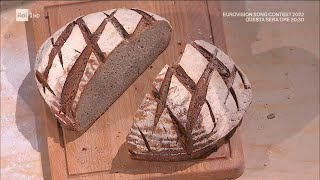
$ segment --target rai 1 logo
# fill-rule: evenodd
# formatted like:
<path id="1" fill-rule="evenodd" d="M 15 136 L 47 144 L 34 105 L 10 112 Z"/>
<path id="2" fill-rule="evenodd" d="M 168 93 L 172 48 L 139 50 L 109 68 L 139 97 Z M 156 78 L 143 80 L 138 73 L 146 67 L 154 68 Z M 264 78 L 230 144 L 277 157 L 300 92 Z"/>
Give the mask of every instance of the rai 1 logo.
<path id="1" fill-rule="evenodd" d="M 28 21 L 30 17 L 31 18 L 39 18 L 40 16 L 40 14 L 32 14 L 31 10 L 30 12 L 29 9 L 16 9 L 16 21 L 25 22 L 23 21 Z"/>

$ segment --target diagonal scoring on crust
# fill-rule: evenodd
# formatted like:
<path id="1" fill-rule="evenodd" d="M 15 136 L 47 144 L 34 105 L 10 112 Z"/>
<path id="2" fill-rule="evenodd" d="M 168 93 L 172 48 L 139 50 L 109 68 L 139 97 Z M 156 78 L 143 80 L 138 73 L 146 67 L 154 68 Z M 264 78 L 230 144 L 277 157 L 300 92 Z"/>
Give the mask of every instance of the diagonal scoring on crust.
<path id="1" fill-rule="evenodd" d="M 127 39 L 129 35 L 128 33 L 124 28 L 115 17 L 111 17 L 110 20 L 113 25 L 117 30 L 120 35 L 125 39 Z"/>
<path id="2" fill-rule="evenodd" d="M 186 139 L 187 141 L 187 134 L 186 130 L 179 120 L 178 119 L 173 113 L 171 109 L 165 104 L 160 100 L 161 96 L 158 90 L 154 88 L 152 91 L 152 93 L 154 97 L 156 102 L 161 105 L 161 109 L 163 106 L 163 109 L 160 115 L 161 116 L 165 108 L 166 110 L 167 108 L 170 117 L 176 127 L 178 135 L 177 142 L 180 140 L 181 143 L 183 148 L 186 152 L 189 152 L 189 148 L 188 150 Z M 153 131 L 156 127 L 156 124 L 154 123 Z M 172 72 L 172 70 L 170 67 L 167 72 L 170 71 Z M 166 96 L 167 98 L 167 94 L 163 94 L 162 96 Z M 157 107 L 156 112 L 158 111 L 158 105 Z M 169 81 L 171 79 L 170 77 Z M 171 76 L 172 78 L 172 73 Z M 159 122 L 159 119 L 158 120 Z"/>
<path id="3" fill-rule="evenodd" d="M 104 62 L 105 57 L 106 58 L 104 54 L 100 48 L 97 44 L 97 41 L 95 41 L 94 42 L 93 37 L 98 37 L 100 34 L 101 36 L 102 31 L 101 32 L 97 31 L 93 34 L 90 31 L 86 24 L 82 18 L 80 18 L 75 21 L 76 23 L 79 27 L 88 46 L 92 49 L 96 56 L 99 62 L 100 63 Z M 108 19 L 109 18 L 105 18 L 104 20 Z M 101 29 L 103 28 L 99 29 L 98 30 L 103 30 Z M 103 25 L 103 24 L 104 23 L 100 24 Z M 94 38 L 96 39 L 98 38 Z"/>
<path id="4" fill-rule="evenodd" d="M 196 88 L 193 94 L 192 95 L 191 101 L 188 109 L 187 116 L 187 122 L 186 126 L 187 132 L 189 136 L 187 140 L 188 140 L 188 144 L 192 147 L 194 142 L 193 143 L 192 136 L 192 130 L 195 123 L 198 118 L 203 105 L 204 104 L 206 100 L 206 96 L 209 83 L 211 75 L 215 67 L 214 68 L 213 61 L 209 62 L 206 68 L 200 78 L 196 86 Z"/>
<path id="5" fill-rule="evenodd" d="M 81 17 L 67 25 L 67 27 L 65 28 L 57 39 L 55 43 L 51 40 L 53 47 L 49 55 L 49 60 L 47 65 L 42 75 L 44 80 L 48 79 L 49 72 L 50 70 L 55 56 L 58 54 L 60 62 L 63 68 L 63 61 L 61 51 L 62 47 L 69 37 L 75 25 L 78 25 L 88 46 L 89 46 L 93 49 L 96 56 L 99 62 L 105 63 L 106 59 L 105 54 L 101 50 L 97 43 L 101 34 L 104 29 L 106 24 L 110 21 L 114 26 L 117 30 L 120 35 L 125 39 L 129 37 L 129 35 L 124 28 L 114 16 L 117 10 L 115 10 L 109 15 L 103 12 L 107 17 L 100 25 L 97 29 L 94 34 L 91 33 L 86 24 Z M 156 21 L 152 16 L 141 10 L 137 9 L 130 9 L 142 15 L 148 25 Z M 39 81 L 42 85 L 45 93 L 45 88 L 51 89 L 50 92 L 54 94 L 51 88 L 47 85 L 42 82 L 44 81 Z"/>
<path id="6" fill-rule="evenodd" d="M 174 67 L 175 71 L 175 74 L 179 81 L 192 95 L 196 89 L 196 84 L 189 76 L 179 64 L 178 66 Z M 210 115 L 212 119 L 214 126 L 212 130 L 213 131 L 216 126 L 215 118 L 210 104 L 209 103 L 207 99 L 205 99 L 205 103 L 206 103 L 209 109 Z"/>
<path id="7" fill-rule="evenodd" d="M 48 78 L 49 71 L 52 65 L 54 58 L 60 51 L 62 47 L 69 37 L 72 31 L 75 26 L 75 22 L 73 22 L 69 24 L 57 39 L 55 43 L 54 42 L 54 47 L 50 53 L 49 55 L 49 59 L 48 64 L 43 74 L 46 79 Z"/>
<path id="8" fill-rule="evenodd" d="M 49 60 L 47 65 L 43 73 L 43 74 L 40 75 L 40 73 L 38 70 L 38 74 L 36 77 L 43 87 L 43 91 L 45 92 L 45 88 L 48 88 L 51 93 L 55 95 L 53 91 L 49 86 L 46 82 L 48 78 L 49 72 L 53 63 L 53 61 L 56 55 L 59 53 L 59 58 L 61 54 L 60 50 L 70 35 L 75 25 L 75 22 L 71 22 L 62 32 L 60 36 L 57 39 L 55 43 L 54 43 L 52 43 L 52 40 L 51 41 L 52 45 L 53 44 L 53 49 L 51 51 L 49 55 Z M 42 77 L 41 81 L 39 81 L 38 77 Z M 61 59 L 59 60 L 62 60 L 62 56 Z M 63 62 L 62 63 L 63 65 Z"/>
<path id="9" fill-rule="evenodd" d="M 193 42 L 193 43 L 190 44 L 199 51 L 209 62 L 213 62 L 218 71 L 225 83 L 228 88 L 228 94 L 225 101 L 225 104 L 230 93 L 234 99 L 238 110 L 239 110 L 239 106 L 237 97 L 235 92 L 232 86 L 235 77 L 238 72 L 240 76 L 245 88 L 246 89 L 250 88 L 246 83 L 244 80 L 243 74 L 234 66 L 234 67 L 231 73 L 229 70 L 218 58 L 214 57 L 213 56 L 210 52 L 201 46 Z"/>
<path id="10" fill-rule="evenodd" d="M 217 55 L 218 53 L 218 48 L 211 49 L 209 53 L 205 46 L 192 43 L 192 46 L 206 58 L 208 62 L 197 83 L 188 75 L 189 71 L 185 71 L 183 67 L 178 64 L 168 68 L 165 75 L 161 72 L 156 79 L 152 93 L 157 104 L 155 111 L 160 113 L 155 115 L 153 121 L 153 129 L 157 126 L 157 122 L 166 117 L 166 113 L 162 118 L 163 109 L 167 108 L 167 112 L 175 125 L 175 130 L 178 136 L 177 141 L 180 141 L 180 149 L 178 152 L 172 151 L 168 155 L 164 147 L 163 154 L 159 154 L 158 151 L 140 152 L 136 152 L 132 149 L 128 148 L 132 158 L 143 160 L 171 161 L 192 159 L 201 157 L 210 150 L 218 139 L 220 134 L 222 136 L 225 130 L 221 131 L 222 125 L 221 123 L 225 123 L 224 116 L 227 116 L 227 121 L 232 121 L 232 116 L 228 114 L 231 109 L 222 105 L 226 111 L 221 113 L 228 113 L 223 115 L 219 114 L 217 115 L 218 121 L 215 120 L 215 115 L 212 108 L 218 113 L 219 108 L 213 107 L 219 104 L 210 104 L 207 98 L 210 96 L 207 96 L 209 85 L 213 88 L 210 80 L 213 76 L 213 72 L 218 72 L 219 77 L 222 79 L 216 88 L 222 88 L 222 85 L 225 84 L 225 95 L 232 94 L 236 108 L 236 113 L 240 113 L 238 98 L 244 98 L 240 94 L 238 97 L 235 91 L 237 89 L 234 85 L 235 77 L 239 74 L 238 81 L 242 82 L 244 90 L 251 89 L 250 85 L 245 76 L 233 63 L 225 65 L 225 59 L 220 60 Z M 172 83 L 169 78 L 174 76 L 191 95 L 191 100 L 189 104 L 186 108 L 187 119 L 185 127 L 182 124 L 183 120 L 179 118 L 184 117 L 180 114 L 174 115 L 173 110 L 174 106 L 169 108 L 168 105 L 164 104 L 169 96 L 167 88 Z M 211 117 L 213 123 L 211 131 L 200 129 L 197 131 L 192 131 L 198 128 L 205 128 L 198 123 L 203 123 L 204 115 L 208 118 Z M 201 114 L 204 105 L 206 105 L 206 114 Z M 160 138 L 160 143 L 168 143 L 163 138 L 164 142 Z M 155 140 L 151 136 L 148 140 L 152 142 Z M 156 134 L 155 137 L 161 137 L 161 134 Z M 244 113 L 245 110 L 242 106 L 241 112 Z M 230 125 L 225 124 L 230 128 L 235 127 Z M 248 95 L 249 100 L 250 102 L 250 90 Z M 148 120 L 152 121 L 152 119 L 143 119 L 144 121 Z M 172 85 L 172 89 L 177 88 Z M 170 76 L 167 75 L 170 70 Z M 162 79 L 161 83 L 158 79 Z M 178 97 L 178 101 L 182 101 Z M 181 113 L 185 113 L 184 111 L 180 111 Z M 220 126 L 220 130 L 216 128 Z M 205 121 L 208 122 L 209 118 Z M 173 76 L 171 73 L 173 70 Z M 197 119 L 203 119 L 200 121 Z"/>
<path id="11" fill-rule="evenodd" d="M 147 13 L 141 10 L 137 9 L 130 9 L 136 12 L 141 15 L 143 15 L 141 16 L 149 22 L 155 22 L 156 21 L 154 17 L 153 17 Z"/>
<path id="12" fill-rule="evenodd" d="M 152 94 L 156 94 L 155 97 L 159 99 L 160 103 L 157 104 L 156 112 L 154 120 L 154 130 L 165 108 L 167 108 L 170 116 L 177 125 L 179 131 L 183 138 L 182 143 L 187 154 L 192 155 L 192 148 L 193 144 L 191 134 L 193 126 L 199 115 L 201 110 L 204 103 L 209 104 L 206 99 L 206 95 L 210 77 L 214 69 L 213 61 L 210 61 L 207 66 L 197 84 L 189 77 L 182 67 L 178 65 L 173 68 L 168 68 L 158 93 L 155 89 Z M 187 116 L 187 120 L 186 129 L 181 125 L 179 120 L 174 116 L 170 109 L 166 105 L 166 101 L 173 73 L 175 74 L 180 83 L 184 85 L 192 95 L 191 101 L 188 109 Z M 212 112 L 211 106 L 208 106 L 214 124 L 215 124 L 214 120 L 214 116 Z M 217 49 L 213 57 L 214 59 L 217 54 Z"/>
<path id="13" fill-rule="evenodd" d="M 108 23 L 110 22 L 115 29 L 122 38 L 122 43 L 128 43 L 128 39 L 135 38 L 134 36 L 142 32 L 144 28 L 153 25 L 157 21 L 154 17 L 143 11 L 136 9 L 131 9 L 141 15 L 142 17 L 139 22 L 133 33 L 129 35 L 123 26 L 114 15 L 116 13 L 117 9 L 111 13 L 101 12 L 106 16 L 99 25 L 94 32 L 91 32 L 83 18 L 81 17 L 69 23 L 57 38 L 55 44 L 53 38 L 49 39 L 51 41 L 52 47 L 50 51 L 48 61 L 43 72 L 37 69 L 36 70 L 36 78 L 43 89 L 44 95 L 46 89 L 56 97 L 56 90 L 48 85 L 48 76 L 54 60 L 57 55 L 63 70 L 67 71 L 67 75 L 64 82 L 61 86 L 61 97 L 59 93 L 54 103 L 55 109 L 54 113 L 58 113 L 57 115 L 58 119 L 61 118 L 61 115 L 66 116 L 70 119 L 75 118 L 75 110 L 77 105 L 76 96 L 82 95 L 78 93 L 80 84 L 83 80 L 84 73 L 86 72 L 86 68 L 91 58 L 91 55 L 94 54 L 99 64 L 106 63 L 107 59 L 107 54 L 102 51 L 98 44 L 101 35 Z M 70 69 L 64 67 L 64 63 L 62 57 L 61 49 L 71 34 L 75 26 L 78 26 L 84 39 L 86 44 L 82 52 L 80 52 L 75 49 L 74 50 L 80 54 Z M 108 55 L 116 49 L 116 45 L 112 50 Z M 96 68 L 93 73 L 97 70 Z"/>
<path id="14" fill-rule="evenodd" d="M 43 91 L 45 91 L 45 88 L 48 88 L 50 92 L 54 95 L 55 95 L 55 94 L 51 88 L 48 84 L 45 77 L 37 70 L 36 71 L 36 77 L 40 84 L 42 84 L 43 88 Z"/>
<path id="15" fill-rule="evenodd" d="M 85 22 L 80 18 L 76 20 L 76 24 L 78 24 L 86 42 L 87 42 L 87 45 L 80 55 L 71 69 L 68 76 L 67 77 L 64 85 L 62 90 L 60 102 L 61 104 L 61 111 L 65 114 L 70 117 L 75 117 L 75 115 L 73 111 L 72 110 L 72 105 L 74 100 L 82 77 L 90 56 L 92 52 L 95 52 L 94 46 L 97 46 L 96 42 L 104 29 L 107 22 L 101 24 L 93 35 L 90 31 L 86 26 Z M 108 17 L 103 21 L 108 21 L 112 18 L 115 11 L 109 16 L 111 17 Z M 103 62 L 105 61 L 105 57 L 103 56 L 104 57 L 98 56 L 101 58 L 104 58 L 99 60 Z M 99 47 L 99 51 L 95 53 L 101 55 L 102 52 Z M 79 75 L 74 77 L 75 76 L 72 76 L 77 74 Z"/>
<path id="16" fill-rule="evenodd" d="M 149 144 L 144 133 L 142 133 L 142 132 L 138 126 L 136 124 L 136 128 L 137 127 L 144 142 L 146 147 L 148 150 L 149 151 L 151 151 L 150 145 Z"/>
<path id="17" fill-rule="evenodd" d="M 195 90 L 197 86 L 196 84 L 189 76 L 180 65 L 179 65 L 175 67 L 175 74 L 178 79 L 185 87 L 191 94 L 195 93 Z M 205 101 L 205 102 L 209 109 L 209 112 L 212 119 L 213 125 L 213 127 L 210 133 L 210 136 L 213 133 L 215 133 L 214 128 L 215 130 L 216 124 L 215 117 L 213 113 L 212 108 L 210 104 L 206 98 Z"/>
<path id="18" fill-rule="evenodd" d="M 154 120 L 154 130 L 157 125 L 160 118 L 165 108 L 167 96 L 168 94 L 170 85 L 173 72 L 171 68 L 169 68 L 166 73 L 162 84 L 161 85 L 160 89 L 159 91 L 161 92 L 156 92 L 156 97 L 158 97 L 160 101 L 161 102 L 157 104 L 156 112 Z M 153 92 L 155 92 L 154 90 Z"/>
<path id="19" fill-rule="evenodd" d="M 217 69 L 220 75 L 228 77 L 230 76 L 230 72 L 228 68 L 216 57 L 218 51 L 215 50 L 214 54 L 212 54 L 207 50 L 201 46 L 193 42 L 190 44 L 196 49 L 210 62 L 212 62 L 215 67 L 217 67 Z"/>
<path id="20" fill-rule="evenodd" d="M 105 26 L 101 28 L 99 26 L 96 32 L 92 35 L 90 31 L 86 26 L 85 22 L 80 18 L 75 22 L 79 25 L 85 39 L 88 44 L 79 57 L 76 61 L 69 74 L 63 87 L 61 98 L 60 103 L 61 101 L 61 108 L 62 112 L 71 117 L 75 118 L 74 113 L 72 110 L 72 105 L 74 101 L 83 73 L 90 56 L 93 51 L 101 55 L 102 51 L 97 48 L 100 51 L 96 52 L 94 48 L 99 46 L 95 43 L 97 43 L 98 39 L 102 32 Z M 109 15 L 105 13 L 104 14 L 108 17 L 105 19 L 106 23 L 103 22 L 104 26 L 107 22 L 111 22 L 118 32 L 124 39 L 124 43 L 128 39 L 129 35 L 124 28 L 114 16 L 116 10 Z M 75 79 L 71 75 L 79 73 L 80 70 L 81 75 Z M 101 60 L 104 64 L 107 60 L 107 58 L 103 56 Z M 134 33 L 130 35 L 130 36 L 134 36 L 136 34 L 136 30 Z M 143 26 L 143 24 L 139 23 L 138 26 Z M 141 28 L 137 27 L 136 29 L 137 31 Z"/>
<path id="21" fill-rule="evenodd" d="M 63 64 L 62 54 L 60 50 L 55 50 L 58 51 L 58 55 L 60 63 L 62 67 L 62 69 L 63 67 L 64 69 Z M 54 43 L 54 39 L 53 38 L 49 39 L 51 40 L 51 45 L 52 43 L 53 48 L 56 48 L 56 45 Z"/>

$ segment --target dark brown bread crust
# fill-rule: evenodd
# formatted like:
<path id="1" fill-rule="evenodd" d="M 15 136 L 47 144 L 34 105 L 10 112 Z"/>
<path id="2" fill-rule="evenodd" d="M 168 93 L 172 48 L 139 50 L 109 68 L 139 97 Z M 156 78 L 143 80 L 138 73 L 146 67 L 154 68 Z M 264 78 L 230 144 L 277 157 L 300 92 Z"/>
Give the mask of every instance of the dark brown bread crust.
<path id="1" fill-rule="evenodd" d="M 45 67 L 45 69 L 41 74 L 37 69 L 35 72 L 36 78 L 41 85 L 45 94 L 45 88 L 56 97 L 55 93 L 48 83 L 48 76 L 55 57 L 58 56 L 62 68 L 64 68 L 61 49 L 71 34 L 75 26 L 78 26 L 86 43 L 86 45 L 82 52 L 74 50 L 81 55 L 75 61 L 66 78 L 62 87 L 60 100 L 51 103 L 59 109 L 52 108 L 52 110 L 65 128 L 78 131 L 84 131 L 106 110 L 157 57 L 168 45 L 171 37 L 171 28 L 168 22 L 156 19 L 144 11 L 136 9 L 131 9 L 142 16 L 134 32 L 130 35 L 118 20 L 114 16 L 117 10 L 114 10 L 110 15 L 103 13 L 106 16 L 94 33 L 90 31 L 82 17 L 68 24 L 58 37 L 55 42 L 53 38 L 50 39 L 53 47 L 49 54 L 48 62 Z M 97 87 L 102 93 L 94 96 L 93 100 L 97 100 L 97 97 L 106 95 L 110 99 L 103 99 L 108 102 L 92 102 L 88 101 L 88 106 L 92 107 L 95 105 L 100 106 L 92 109 L 91 116 L 86 116 L 79 112 L 75 101 L 78 91 L 82 92 L 83 86 L 79 87 L 88 64 L 91 65 L 91 61 L 90 57 L 93 52 L 100 66 L 98 68 L 92 78 L 98 80 L 94 83 L 85 84 L 90 87 L 83 90 L 87 91 L 93 90 Z M 110 21 L 119 34 L 124 40 L 116 47 L 111 52 L 108 56 L 102 51 L 97 43 L 108 22 Z M 99 86 L 99 83 L 115 83 L 118 85 L 110 84 L 113 88 L 101 89 L 104 85 Z M 81 93 L 79 103 L 83 102 L 81 97 L 85 94 L 91 96 L 91 92 Z M 86 105 L 82 104 L 80 108 L 88 108 Z M 104 77 L 95 77 L 100 75 Z M 110 94 L 107 93 L 111 90 Z M 116 74 L 120 74 L 118 77 Z M 122 66 L 125 68 L 120 68 Z"/>
<path id="2" fill-rule="evenodd" d="M 198 119 L 203 105 L 207 104 L 211 118 L 213 122 L 213 128 L 211 132 L 197 139 L 197 143 L 210 137 L 216 133 L 216 125 L 215 118 L 210 105 L 206 97 L 210 78 L 214 70 L 217 70 L 226 85 L 228 89 L 228 94 L 231 94 L 235 102 L 238 109 L 239 110 L 238 100 L 237 99 L 236 94 L 232 86 L 237 72 L 241 78 L 245 90 L 251 88 L 244 79 L 242 72 L 238 70 L 235 65 L 231 73 L 228 69 L 217 57 L 218 50 L 216 49 L 212 54 L 202 47 L 195 43 L 190 44 L 196 49 L 207 59 L 208 63 L 199 80 L 196 84 L 179 64 L 178 64 L 173 67 L 169 67 L 162 81 L 159 91 L 154 88 L 151 94 L 153 95 L 152 100 L 158 102 L 154 120 L 154 125 L 153 129 L 155 129 L 160 117 L 166 108 L 172 121 L 175 125 L 175 130 L 178 136 L 177 142 L 179 142 L 184 151 L 180 151 L 175 154 L 170 154 L 168 150 L 152 151 L 152 147 L 148 147 L 149 151 L 141 154 L 135 151 L 135 146 L 129 143 L 129 153 L 132 159 L 152 161 L 180 161 L 201 158 L 210 154 L 215 151 L 223 139 L 216 142 L 208 139 L 208 147 L 202 148 L 201 144 L 196 145 L 192 137 L 196 134 L 191 133 L 193 129 L 200 125 Z M 168 94 L 168 90 L 173 74 L 177 79 L 191 94 L 191 101 L 188 108 L 187 115 L 187 121 L 185 126 L 182 125 L 180 120 L 173 114 L 171 109 L 166 105 L 166 101 Z M 153 140 L 145 134 L 143 139 L 146 145 Z M 127 138 L 128 141 L 134 142 L 136 141 L 129 136 Z M 142 127 L 139 128 L 136 124 L 139 129 L 142 135 Z M 149 129 L 144 129 L 144 133 Z"/>
<path id="3" fill-rule="evenodd" d="M 61 53 L 61 49 L 64 44 L 69 37 L 75 25 L 75 22 L 71 22 L 64 30 L 58 38 L 57 37 L 56 43 L 53 43 L 53 39 L 51 39 L 51 42 L 53 46 L 53 48 L 50 53 L 49 56 L 49 60 L 44 72 L 42 74 L 38 71 L 36 71 L 36 79 L 42 84 L 43 88 L 44 92 L 46 87 L 49 89 L 51 93 L 55 95 L 51 88 L 47 83 L 47 79 L 55 56 L 58 54 L 59 54 L 59 58 L 62 65 L 63 66 L 62 58 Z"/>
<path id="4" fill-rule="evenodd" d="M 99 37 L 102 33 L 108 21 L 114 21 L 114 15 L 116 11 L 114 11 L 110 16 L 106 14 L 106 17 L 99 27 L 97 29 L 94 34 L 92 34 L 81 17 L 74 22 L 79 26 L 87 45 L 80 55 L 71 69 L 64 85 L 63 88 L 60 101 L 61 105 L 61 111 L 67 116 L 75 119 L 75 112 L 72 111 L 72 107 L 81 79 L 82 78 L 90 56 L 92 52 L 94 52 L 99 62 L 105 62 L 106 57 L 97 44 Z M 76 129 L 80 129 L 77 126 Z"/>

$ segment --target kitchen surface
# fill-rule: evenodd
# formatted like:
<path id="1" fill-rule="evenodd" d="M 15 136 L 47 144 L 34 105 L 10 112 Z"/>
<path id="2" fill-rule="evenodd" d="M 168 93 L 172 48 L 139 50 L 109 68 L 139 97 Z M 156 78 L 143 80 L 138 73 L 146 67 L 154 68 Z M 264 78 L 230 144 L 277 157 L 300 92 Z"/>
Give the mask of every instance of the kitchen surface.
<path id="1" fill-rule="evenodd" d="M 259 2 L 245 1 L 239 2 L 221 1 L 222 12 L 304 12 L 304 22 L 247 22 L 245 17 L 226 16 L 223 20 L 228 53 L 247 75 L 253 87 L 253 101 L 241 124 L 241 135 L 246 167 L 244 173 L 239 179 L 319 179 L 319 2 L 283 2 L 263 1 Z M 47 179 L 51 176 L 49 171 L 47 142 L 44 133 L 44 122 L 38 121 L 37 115 L 38 104 L 30 97 L 40 96 L 36 88 L 33 73 L 33 65 L 29 59 L 35 58 L 30 52 L 36 52 L 27 44 L 32 44 L 33 34 L 27 30 L 31 23 L 17 22 L 15 18 L 16 8 L 29 9 L 33 2 L 1 2 L 1 179 Z"/>

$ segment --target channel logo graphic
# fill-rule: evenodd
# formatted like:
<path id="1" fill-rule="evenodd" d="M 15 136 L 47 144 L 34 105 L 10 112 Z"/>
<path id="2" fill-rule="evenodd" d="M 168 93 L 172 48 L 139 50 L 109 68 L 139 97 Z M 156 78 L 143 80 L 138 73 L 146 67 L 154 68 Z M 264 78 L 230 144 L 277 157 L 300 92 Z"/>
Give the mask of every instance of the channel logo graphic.
<path id="1" fill-rule="evenodd" d="M 28 21 L 30 17 L 31 18 L 39 18 L 40 16 L 40 14 L 32 14 L 31 10 L 30 12 L 29 9 L 16 9 L 16 21 L 23 22 Z"/>

